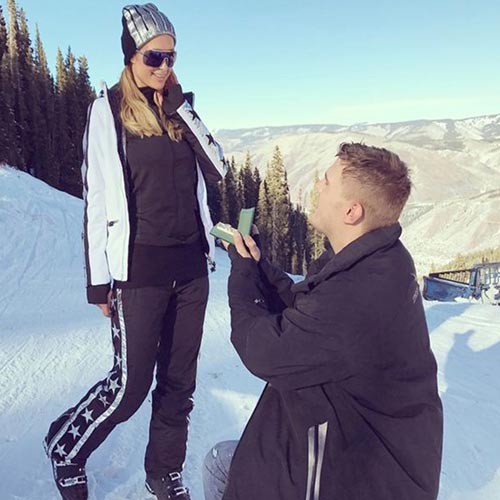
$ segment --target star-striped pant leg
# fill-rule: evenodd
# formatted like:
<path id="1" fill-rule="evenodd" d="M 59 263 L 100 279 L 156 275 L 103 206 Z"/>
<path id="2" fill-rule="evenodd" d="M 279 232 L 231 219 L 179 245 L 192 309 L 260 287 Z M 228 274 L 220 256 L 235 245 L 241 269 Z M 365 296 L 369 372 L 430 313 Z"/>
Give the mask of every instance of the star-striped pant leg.
<path id="1" fill-rule="evenodd" d="M 151 386 L 161 330 L 171 291 L 167 289 L 149 287 L 137 289 L 113 289 L 111 326 L 113 347 L 113 366 L 106 377 L 93 386 L 78 404 L 66 412 L 51 425 L 46 440 L 46 448 L 48 456 L 54 460 L 85 462 L 88 457 L 104 440 L 116 425 L 130 418 L 140 406 L 146 397 Z"/>

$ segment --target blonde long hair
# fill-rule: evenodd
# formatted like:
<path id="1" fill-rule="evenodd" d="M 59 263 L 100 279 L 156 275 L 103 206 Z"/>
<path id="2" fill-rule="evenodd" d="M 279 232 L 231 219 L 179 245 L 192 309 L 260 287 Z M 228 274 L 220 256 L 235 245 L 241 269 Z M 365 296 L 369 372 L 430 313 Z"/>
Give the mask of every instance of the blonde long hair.
<path id="1" fill-rule="evenodd" d="M 142 138 L 144 137 L 161 136 L 166 131 L 171 139 L 177 142 L 182 139 L 182 132 L 181 128 L 166 116 L 159 103 L 156 93 L 153 98 L 159 110 L 160 122 L 150 108 L 148 103 L 145 97 L 136 84 L 133 75 L 130 65 L 127 65 L 122 72 L 119 83 L 119 87 L 121 92 L 120 115 L 121 120 L 127 131 Z"/>

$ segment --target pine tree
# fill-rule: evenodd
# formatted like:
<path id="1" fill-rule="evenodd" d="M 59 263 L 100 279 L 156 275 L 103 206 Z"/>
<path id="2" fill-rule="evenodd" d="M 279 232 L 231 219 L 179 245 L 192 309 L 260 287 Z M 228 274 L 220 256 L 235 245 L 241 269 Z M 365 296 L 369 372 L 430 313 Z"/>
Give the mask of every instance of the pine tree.
<path id="1" fill-rule="evenodd" d="M 79 144 L 81 140 L 81 133 L 79 136 L 79 129 L 80 111 L 78 103 L 77 88 L 78 73 L 76 67 L 76 59 L 69 46 L 67 53 L 63 63 L 64 65 L 62 88 L 60 98 L 62 102 L 64 111 L 63 122 L 67 131 L 64 157 L 65 161 L 61 166 L 61 188 L 65 191 L 76 196 L 81 195 L 81 181 L 80 166 L 78 161 L 79 157 Z"/>
<path id="2" fill-rule="evenodd" d="M 56 68 L 54 106 L 54 125 L 57 136 L 54 145 L 55 160 L 50 170 L 50 177 L 48 182 L 59 189 L 66 190 L 65 179 L 63 172 L 67 167 L 69 160 L 68 150 L 69 148 L 69 134 L 67 126 L 67 111 L 65 91 L 66 85 L 66 69 L 63 56 L 59 47 L 56 58 Z"/>
<path id="3" fill-rule="evenodd" d="M 12 164 L 24 170 L 26 169 L 26 161 L 23 152 L 23 128 L 27 122 L 27 109 L 25 99 L 25 95 L 23 92 L 19 64 L 20 49 L 18 12 L 15 0 L 7 0 L 7 5 L 9 16 L 8 39 L 9 67 L 10 71 L 9 80 L 10 89 L 6 89 L 6 99 L 10 106 L 13 112 L 13 123 L 12 140 L 9 157 Z"/>
<path id="4" fill-rule="evenodd" d="M 3 9 L 1 5 L 0 6 L 0 62 L 2 61 L 3 57 L 7 50 L 7 29 L 5 19 L 3 13 Z"/>
<path id="5" fill-rule="evenodd" d="M 44 125 L 40 105 L 41 96 L 39 87 L 37 85 L 32 46 L 29 31 L 28 24 L 24 10 L 20 8 L 19 13 L 19 36 L 18 40 L 19 60 L 18 66 L 20 86 L 19 92 L 25 105 L 24 116 L 19 117 L 21 125 L 21 146 L 26 164 L 26 168 L 33 176 L 39 176 L 41 170 L 39 161 L 46 142 Z"/>
<path id="6" fill-rule="evenodd" d="M 241 207 L 241 205 L 237 190 L 237 183 L 235 159 L 232 156 L 228 170 L 224 179 L 222 182 L 222 209 L 221 218 L 223 222 L 231 225 L 236 228 L 238 225 L 239 214 Z"/>
<path id="7" fill-rule="evenodd" d="M 305 275 L 311 257 L 311 252 L 308 229 L 307 218 L 300 204 L 293 208 L 291 222 L 292 256 L 291 273 Z"/>
<path id="8" fill-rule="evenodd" d="M 95 92 L 91 85 L 89 74 L 89 67 L 87 58 L 84 56 L 79 56 L 78 61 L 77 91 L 81 116 L 80 118 L 80 122 L 85 128 L 86 118 L 86 113 L 89 105 L 96 97 Z"/>
<path id="9" fill-rule="evenodd" d="M 208 204 L 210 212 L 211 217 L 214 224 L 216 224 L 221 221 L 223 221 L 222 216 L 222 198 L 223 180 L 215 184 L 211 183 L 207 184 L 207 192 Z"/>
<path id="10" fill-rule="evenodd" d="M 311 259 L 314 260 L 318 258 L 325 250 L 325 238 L 323 234 L 318 231 L 309 223 L 308 225 L 309 229 L 309 237 L 311 244 Z M 319 179 L 318 173 L 319 172 L 315 171 L 313 182 L 313 187 L 310 193 L 310 213 L 314 212 L 317 207 L 318 203 L 318 199 L 319 195 L 315 187 Z"/>
<path id="11" fill-rule="evenodd" d="M 255 219 L 256 224 L 259 230 L 262 250 L 264 255 L 268 257 L 270 256 L 270 247 L 271 249 L 270 241 L 271 229 L 270 225 L 271 217 L 271 206 L 269 194 L 269 190 L 265 178 L 260 184 L 257 208 L 257 213 Z"/>
<path id="12" fill-rule="evenodd" d="M 252 166 L 250 153 L 248 150 L 244 164 L 239 173 L 239 177 L 241 189 L 241 193 L 240 198 L 242 207 L 248 208 L 257 206 L 258 196 L 258 190 L 252 170 Z"/>
<path id="13" fill-rule="evenodd" d="M 48 67 L 48 63 L 46 53 L 42 42 L 38 24 L 36 24 L 35 43 L 35 61 L 37 70 L 39 74 L 46 78 L 50 78 L 50 72 Z"/>
<path id="14" fill-rule="evenodd" d="M 17 45 L 18 39 L 18 32 L 19 28 L 18 23 L 17 7 L 15 1 L 16 0 L 7 0 L 7 7 L 9 16 L 8 37 L 8 51 L 10 56 L 11 72 L 14 73 L 13 69 L 16 64 L 17 66 L 17 59 L 18 49 Z"/>
<path id="15" fill-rule="evenodd" d="M 11 132 L 13 121 L 13 115 L 7 90 L 9 86 L 10 74 L 7 47 L 7 29 L 2 7 L 0 4 L 0 163 L 5 162 L 9 162 L 9 150 L 11 146 L 13 138 Z"/>
<path id="16" fill-rule="evenodd" d="M 39 104 L 41 116 L 41 127 L 44 139 L 44 144 L 38 152 L 38 160 L 40 167 L 38 177 L 57 188 L 60 174 L 56 172 L 55 151 L 56 132 L 54 120 L 55 120 L 55 92 L 53 79 L 50 73 L 46 55 L 41 38 L 39 29 L 37 24 L 36 28 L 35 45 L 35 78 L 36 84 L 39 94 Z"/>
<path id="17" fill-rule="evenodd" d="M 290 269 L 291 261 L 292 245 L 290 237 L 290 221 L 292 208 L 286 172 L 280 149 L 276 146 L 266 180 L 269 189 L 270 211 L 270 224 L 269 228 L 270 234 L 270 258 L 272 262 L 281 268 L 288 271 Z"/>
<path id="18" fill-rule="evenodd" d="M 57 159 L 54 172 L 59 172 L 59 181 L 54 180 L 59 186 L 59 188 L 75 196 L 81 197 L 82 193 L 81 174 L 81 163 L 83 158 L 82 143 L 86 120 L 88 107 L 95 97 L 95 93 L 91 86 L 88 71 L 88 63 L 85 56 L 79 57 L 78 62 L 69 46 L 65 58 L 58 48 L 56 63 L 56 91 L 54 111 L 55 117 L 54 121 L 58 138 L 56 143 L 55 154 Z"/>
<path id="19" fill-rule="evenodd" d="M 11 79 L 10 69 L 9 54 L 5 53 L 0 65 L 0 162 L 5 162 L 10 165 L 14 166 L 19 164 L 19 160 L 21 153 L 18 147 L 16 132 L 16 128 L 14 110 L 14 101 L 15 99 L 14 90 Z"/>
<path id="20" fill-rule="evenodd" d="M 56 86 L 58 93 L 62 93 L 64 91 L 67 78 L 66 72 L 66 68 L 64 62 L 64 60 L 61 49 L 58 47 L 57 51 L 56 60 Z"/>
<path id="21" fill-rule="evenodd" d="M 261 181 L 260 173 L 257 167 L 255 167 L 253 173 L 254 188 L 255 190 L 254 194 L 255 206 L 257 206 L 259 198 L 259 196 Z"/>

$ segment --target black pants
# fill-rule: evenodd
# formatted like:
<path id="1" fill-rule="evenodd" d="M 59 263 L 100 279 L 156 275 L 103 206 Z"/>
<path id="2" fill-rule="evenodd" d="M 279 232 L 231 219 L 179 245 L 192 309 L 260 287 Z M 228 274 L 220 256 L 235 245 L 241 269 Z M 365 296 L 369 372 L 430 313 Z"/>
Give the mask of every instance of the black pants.
<path id="1" fill-rule="evenodd" d="M 170 287 L 151 287 L 113 290 L 112 303 L 112 337 L 114 352 L 114 365 L 106 377 L 93 386 L 79 403 L 53 422 L 45 439 L 47 452 L 51 459 L 60 461 L 84 463 L 92 452 L 100 445 L 116 425 L 127 420 L 136 412 L 148 394 L 156 365 L 156 386 L 153 392 L 152 416 L 150 424 L 150 432 L 145 461 L 146 472 L 153 477 L 161 477 L 169 472 L 181 470 L 185 459 L 188 421 L 188 416 L 193 407 L 192 395 L 195 389 L 197 361 L 201 341 L 204 316 L 208 297 L 208 278 L 204 277 Z"/>

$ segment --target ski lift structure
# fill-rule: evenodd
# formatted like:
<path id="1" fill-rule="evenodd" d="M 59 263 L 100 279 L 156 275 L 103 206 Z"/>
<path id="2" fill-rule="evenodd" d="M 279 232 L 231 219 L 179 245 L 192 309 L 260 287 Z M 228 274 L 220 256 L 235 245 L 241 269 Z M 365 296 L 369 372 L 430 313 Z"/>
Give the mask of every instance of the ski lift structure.
<path id="1" fill-rule="evenodd" d="M 485 302 L 485 299 L 494 305 L 500 305 L 500 262 L 484 262 L 480 264 L 475 264 L 472 268 L 431 273 L 424 277 L 423 297 L 427 300 L 447 302 L 455 301 L 455 299 L 460 298 Z"/>

